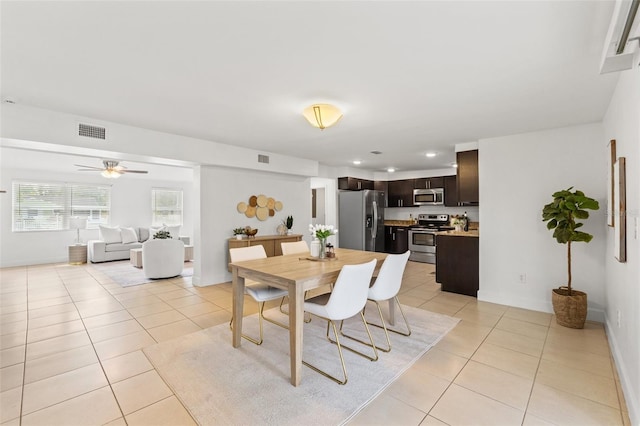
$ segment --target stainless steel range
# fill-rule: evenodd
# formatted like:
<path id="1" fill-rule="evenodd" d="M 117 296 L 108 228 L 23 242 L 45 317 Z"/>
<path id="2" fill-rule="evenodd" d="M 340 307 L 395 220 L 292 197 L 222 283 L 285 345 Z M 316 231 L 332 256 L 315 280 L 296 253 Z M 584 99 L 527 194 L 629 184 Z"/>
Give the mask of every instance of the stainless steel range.
<path id="1" fill-rule="evenodd" d="M 453 229 L 449 224 L 449 214 L 418 214 L 418 224 L 410 228 L 408 233 L 410 256 L 410 260 L 419 262 L 436 264 L 436 232 L 440 231 Z"/>

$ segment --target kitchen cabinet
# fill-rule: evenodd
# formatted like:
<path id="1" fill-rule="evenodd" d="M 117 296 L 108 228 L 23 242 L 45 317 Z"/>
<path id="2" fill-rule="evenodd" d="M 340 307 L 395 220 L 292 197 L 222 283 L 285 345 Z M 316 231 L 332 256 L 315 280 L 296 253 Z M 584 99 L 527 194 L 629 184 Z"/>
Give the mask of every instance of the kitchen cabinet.
<path id="1" fill-rule="evenodd" d="M 374 182 L 370 180 L 352 177 L 339 177 L 338 180 L 338 190 L 357 190 L 374 189 Z"/>
<path id="2" fill-rule="evenodd" d="M 452 207 L 459 206 L 457 191 L 457 176 L 444 176 L 444 205 L 448 207 Z"/>
<path id="3" fill-rule="evenodd" d="M 430 177 L 428 178 L 418 178 L 414 180 L 414 189 L 425 189 L 444 188 L 444 177 Z"/>
<path id="4" fill-rule="evenodd" d="M 408 229 L 410 229 L 406 227 L 394 226 L 385 226 L 385 252 L 392 254 L 400 254 L 405 253 L 408 249 Z"/>
<path id="5" fill-rule="evenodd" d="M 471 151 L 467 151 L 457 152 L 457 188 L 458 202 L 462 205 L 479 205 L 479 186 L 478 163 L 478 150 L 473 150 Z"/>
<path id="6" fill-rule="evenodd" d="M 384 195 L 385 203 L 384 207 L 388 207 L 388 182 L 386 181 L 374 181 L 374 190 L 384 192 L 385 196 Z"/>
<path id="7" fill-rule="evenodd" d="M 413 202 L 414 179 L 388 181 L 388 207 L 414 207 Z"/>
<path id="8" fill-rule="evenodd" d="M 437 248 L 436 255 L 436 282 L 441 283 L 441 290 L 445 291 L 477 297 L 479 285 L 479 238 L 476 236 L 454 236 L 443 234 L 437 234 L 436 239 Z"/>

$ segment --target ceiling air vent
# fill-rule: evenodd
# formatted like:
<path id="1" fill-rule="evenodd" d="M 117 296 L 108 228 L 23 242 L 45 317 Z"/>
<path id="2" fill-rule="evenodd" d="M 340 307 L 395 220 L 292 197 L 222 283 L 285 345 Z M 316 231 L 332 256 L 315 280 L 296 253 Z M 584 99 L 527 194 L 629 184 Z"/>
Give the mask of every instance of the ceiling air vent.
<path id="1" fill-rule="evenodd" d="M 87 124 L 79 123 L 78 135 L 91 138 L 105 140 L 106 138 L 106 128 Z"/>
<path id="2" fill-rule="evenodd" d="M 269 156 L 265 155 L 260 155 L 259 153 L 258 158 L 258 162 L 261 163 L 269 164 Z"/>

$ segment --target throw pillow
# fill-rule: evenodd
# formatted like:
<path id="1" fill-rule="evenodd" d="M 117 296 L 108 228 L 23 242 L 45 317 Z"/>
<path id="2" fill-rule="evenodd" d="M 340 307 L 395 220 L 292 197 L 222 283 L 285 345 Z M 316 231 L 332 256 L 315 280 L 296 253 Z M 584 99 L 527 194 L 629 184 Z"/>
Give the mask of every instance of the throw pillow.
<path id="1" fill-rule="evenodd" d="M 154 227 L 153 226 L 149 228 L 149 239 L 153 239 L 155 234 L 160 231 L 162 231 L 166 230 L 164 226 Z"/>
<path id="2" fill-rule="evenodd" d="M 126 244 L 129 243 L 133 243 L 138 242 L 138 238 L 136 232 L 133 228 L 121 228 L 121 233 L 122 243 Z"/>
<path id="3" fill-rule="evenodd" d="M 121 232 L 119 227 L 110 227 L 102 225 L 99 225 L 101 240 L 108 244 L 113 243 L 121 243 L 122 241 Z"/>
<path id="4" fill-rule="evenodd" d="M 164 227 L 170 234 L 173 239 L 178 239 L 180 236 L 180 230 L 181 226 L 167 226 L 165 225 Z"/>

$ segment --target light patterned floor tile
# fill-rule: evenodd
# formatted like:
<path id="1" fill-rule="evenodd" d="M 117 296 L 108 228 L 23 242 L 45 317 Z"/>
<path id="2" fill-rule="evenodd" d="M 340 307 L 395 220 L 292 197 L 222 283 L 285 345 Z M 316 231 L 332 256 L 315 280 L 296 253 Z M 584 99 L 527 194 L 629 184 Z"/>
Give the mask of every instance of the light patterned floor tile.
<path id="1" fill-rule="evenodd" d="M 452 382 L 468 361 L 468 359 L 451 353 L 440 350 L 436 348 L 432 348 L 416 362 L 412 368 L 416 368 L 435 376 Z"/>
<path id="2" fill-rule="evenodd" d="M 101 361 L 102 361 L 144 348 L 157 342 L 145 331 L 141 331 L 94 344 L 95 349 Z"/>
<path id="3" fill-rule="evenodd" d="M 102 365 L 110 383 L 115 383 L 150 370 L 153 370 L 153 367 L 142 351 L 138 350 L 133 352 L 103 361 Z"/>
<path id="4" fill-rule="evenodd" d="M 125 415 L 129 414 L 162 400 L 174 394 L 160 377 L 156 371 L 149 371 L 113 384 L 112 387 L 118 401 L 122 410 Z"/>
<path id="5" fill-rule="evenodd" d="M 24 364 L 22 363 L 17 364 L 0 369 L 0 392 L 3 392 L 13 388 L 22 386 L 23 382 Z"/>
<path id="6" fill-rule="evenodd" d="M 427 414 L 397 399 L 385 392 L 376 398 L 372 403 L 367 406 L 356 416 L 349 422 L 349 425 L 358 426 L 370 426 L 378 425 L 382 426 L 391 425 L 418 425 Z"/>
<path id="7" fill-rule="evenodd" d="M 22 387 L 17 387 L 0 393 L 0 423 L 4 424 L 6 422 L 20 417 L 20 413 L 22 397 Z"/>
<path id="8" fill-rule="evenodd" d="M 473 360 L 528 379 L 534 379 L 536 374 L 540 358 L 498 346 L 486 342 L 481 345 L 471 359 Z"/>
<path id="9" fill-rule="evenodd" d="M 151 328 L 147 330 L 155 340 L 159 342 L 168 340 L 180 336 L 201 330 L 200 327 L 188 319 L 187 319 L 175 322 L 157 327 Z"/>
<path id="10" fill-rule="evenodd" d="M 92 345 L 86 345 L 81 347 L 75 348 L 65 351 L 59 352 L 46 356 L 27 361 L 25 371 L 25 383 L 30 383 L 71 371 L 75 369 L 97 363 L 98 359 Z"/>
<path id="11" fill-rule="evenodd" d="M 417 369 L 410 369 L 390 385 L 383 393 L 389 395 L 418 409 L 424 413 L 428 413 L 450 384 L 450 381 L 429 374 Z"/>

